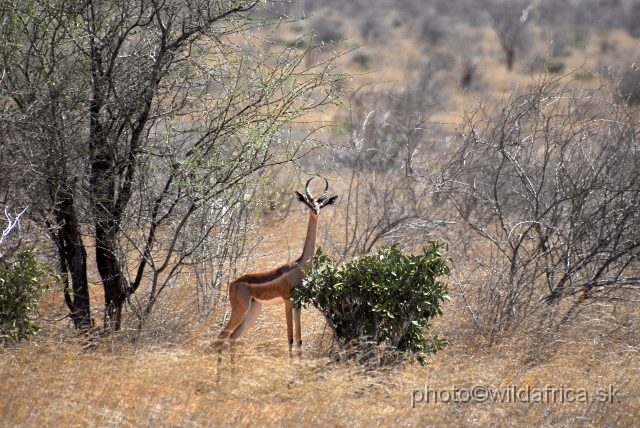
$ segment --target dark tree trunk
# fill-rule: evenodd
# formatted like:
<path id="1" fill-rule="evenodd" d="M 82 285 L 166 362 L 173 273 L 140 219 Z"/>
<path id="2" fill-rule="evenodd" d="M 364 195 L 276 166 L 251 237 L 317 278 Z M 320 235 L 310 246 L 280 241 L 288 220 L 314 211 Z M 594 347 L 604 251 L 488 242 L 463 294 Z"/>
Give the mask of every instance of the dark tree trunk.
<path id="1" fill-rule="evenodd" d="M 96 262 L 98 270 L 102 280 L 105 296 L 105 309 L 104 328 L 113 331 L 118 331 L 121 327 L 121 320 L 122 306 L 125 300 L 123 282 L 121 276 L 119 263 L 115 255 L 113 229 L 109 230 L 105 230 L 104 225 L 98 223 L 96 226 L 96 235 L 98 244 L 96 247 Z"/>
<path id="2" fill-rule="evenodd" d="M 75 211 L 74 201 L 71 191 L 63 190 L 56 193 L 55 215 L 59 228 L 56 241 L 58 245 L 62 272 L 70 276 L 73 293 L 73 299 L 65 287 L 65 301 L 71 313 L 75 328 L 82 331 L 88 330 L 93 324 L 91 319 L 86 260 L 87 256 L 80 232 L 79 225 Z"/>
<path id="3" fill-rule="evenodd" d="M 124 290 L 120 267 L 116 254 L 119 216 L 116 210 L 116 182 L 118 174 L 116 166 L 116 155 L 109 143 L 109 127 L 103 124 L 101 114 L 105 104 L 105 96 L 108 77 L 105 73 L 105 65 L 103 59 L 103 51 L 97 40 L 92 39 L 91 44 L 93 95 L 90 106 L 90 186 L 93 198 L 94 222 L 96 237 L 96 263 L 104 288 L 105 307 L 104 328 L 111 331 L 118 331 L 121 326 L 121 310 L 124 299 Z"/>
<path id="4" fill-rule="evenodd" d="M 121 309 L 124 302 L 124 289 L 119 262 L 116 255 L 118 228 L 119 219 L 114 212 L 113 203 L 115 196 L 115 175 L 112 158 L 104 149 L 105 143 L 93 146 L 94 157 L 91 166 L 91 186 L 94 198 L 96 245 L 96 265 L 103 284 L 105 303 L 105 309 L 104 328 L 115 332 L 121 328 Z"/>
<path id="5" fill-rule="evenodd" d="M 516 52 L 515 48 L 511 49 L 505 49 L 507 70 L 508 69 L 510 72 L 513 68 L 513 67 L 515 60 L 515 56 Z"/>
<path id="6" fill-rule="evenodd" d="M 122 306 L 125 300 L 125 292 L 121 269 L 117 255 L 117 244 L 120 216 L 116 207 L 116 181 L 118 177 L 115 165 L 115 156 L 110 149 L 102 131 L 102 127 L 96 118 L 92 125 L 91 157 L 92 156 L 90 181 L 91 189 L 93 196 L 94 222 L 96 241 L 96 265 L 103 284 L 105 304 L 104 328 L 113 331 L 118 331 L 121 326 L 121 320 Z"/>

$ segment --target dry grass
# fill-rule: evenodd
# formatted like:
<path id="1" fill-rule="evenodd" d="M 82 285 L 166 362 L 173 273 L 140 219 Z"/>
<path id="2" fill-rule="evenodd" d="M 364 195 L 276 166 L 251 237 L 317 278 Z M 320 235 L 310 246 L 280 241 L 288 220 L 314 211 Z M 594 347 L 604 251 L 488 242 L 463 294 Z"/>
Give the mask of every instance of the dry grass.
<path id="1" fill-rule="evenodd" d="M 314 358 L 314 343 L 309 344 L 302 359 L 289 359 L 284 350 L 284 337 L 277 338 L 250 338 L 234 369 L 224 360 L 218 382 L 216 360 L 204 344 L 177 344 L 160 347 L 136 346 L 119 343 L 115 350 L 105 343 L 90 351 L 83 351 L 79 345 L 52 343 L 43 338 L 17 348 L 4 350 L 0 356 L 0 419 L 2 426 L 248 426 L 256 425 L 279 426 L 299 425 L 308 426 L 382 425 L 433 426 L 451 425 L 472 426 L 510 425 L 527 426 L 638 426 L 640 384 L 636 370 L 640 362 L 638 349 L 610 339 L 590 341 L 566 338 L 550 343 L 529 343 L 527 348 L 515 340 L 487 350 L 458 342 L 436 356 L 428 367 L 408 366 L 389 372 L 364 373 L 357 368 L 331 364 L 324 358 Z M 585 388 L 589 391 L 614 385 L 619 391 L 620 403 L 572 403 L 541 404 L 509 403 L 418 403 L 411 408 L 411 389 L 428 386 L 432 389 L 470 388 L 477 383 L 502 389 L 509 386 L 539 388 Z M 274 329 L 283 334 L 281 314 L 270 313 L 264 316 Z"/>
<path id="2" fill-rule="evenodd" d="M 640 358 L 637 323 L 638 311 L 611 311 L 610 306 L 595 307 L 585 312 L 571 326 L 551 334 L 533 326 L 490 347 L 477 338 L 465 334 L 465 324 L 471 321 L 456 301 L 456 290 L 443 318 L 436 321 L 432 331 L 450 337 L 452 344 L 434 357 L 430 366 L 409 365 L 386 371 L 365 371 L 359 367 L 330 363 L 323 346 L 327 335 L 320 315 L 313 310 L 303 311 L 304 356 L 290 359 L 286 350 L 284 311 L 282 306 L 267 308 L 241 344 L 236 367 L 230 365 L 227 353 L 219 370 L 210 346 L 221 325 L 226 306 L 207 316 L 188 316 L 193 297 L 189 283 L 180 285 L 161 306 L 165 318 L 133 342 L 134 332 L 127 331 L 89 346 L 75 338 L 64 323 L 45 323 L 43 332 L 33 341 L 0 349 L 0 426 L 133 426 L 372 426 L 439 426 L 448 425 L 471 426 L 638 426 L 640 422 L 640 381 L 637 374 Z M 410 406 L 413 389 L 450 390 L 454 387 L 470 389 L 479 384 L 494 388 L 585 388 L 591 395 L 598 388 L 617 387 L 620 403 L 529 403 L 497 402 L 420 403 Z M 270 256 L 259 259 L 260 269 L 297 255 L 300 230 L 284 235 L 280 232 L 266 238 L 256 252 Z M 43 318 L 54 318 L 64 311 L 56 294 L 47 295 L 42 308 Z M 293 211 L 291 217 L 301 228 L 305 228 L 302 211 Z M 284 221 L 269 226 L 284 228 Z"/>

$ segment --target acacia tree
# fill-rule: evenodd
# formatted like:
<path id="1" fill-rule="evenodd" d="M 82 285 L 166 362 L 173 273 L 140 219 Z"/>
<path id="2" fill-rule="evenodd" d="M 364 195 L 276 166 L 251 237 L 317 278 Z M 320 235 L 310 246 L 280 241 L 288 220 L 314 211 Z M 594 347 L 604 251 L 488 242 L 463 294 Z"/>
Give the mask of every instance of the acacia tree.
<path id="1" fill-rule="evenodd" d="M 299 117 L 336 101 L 338 76 L 330 74 L 331 58 L 308 67 L 303 61 L 314 48 L 264 48 L 270 30 L 287 20 L 268 11 L 263 1 L 194 0 L 108 1 L 11 0 L 3 3 L 0 12 L 0 104 L 0 142 L 19 171 L 8 183 L 16 197 L 29 200 L 31 219 L 42 225 L 57 248 L 60 268 L 70 281 L 63 294 L 76 328 L 85 329 L 91 325 L 87 270 L 87 245 L 95 244 L 95 261 L 105 293 L 105 328 L 120 329 L 122 304 L 145 284 L 146 296 L 137 313 L 143 322 L 160 294 L 187 263 L 221 230 L 237 230 L 230 223 L 241 221 L 252 181 L 263 168 L 297 159 L 313 148 L 311 134 L 295 124 Z"/>
<path id="2" fill-rule="evenodd" d="M 529 16 L 532 6 L 525 1 L 519 0 L 520 1 L 490 2 L 488 6 L 493 22 L 493 26 L 499 41 L 501 47 L 506 57 L 506 65 L 508 70 L 512 70 L 515 62 L 516 54 L 518 49 L 522 50 L 525 39 L 524 29 L 529 20 Z"/>

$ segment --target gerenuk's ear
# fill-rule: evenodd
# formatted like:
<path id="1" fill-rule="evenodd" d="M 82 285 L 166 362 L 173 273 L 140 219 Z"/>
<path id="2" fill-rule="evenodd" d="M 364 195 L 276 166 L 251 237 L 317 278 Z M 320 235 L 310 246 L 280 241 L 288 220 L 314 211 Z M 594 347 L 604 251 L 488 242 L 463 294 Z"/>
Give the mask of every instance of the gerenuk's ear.
<path id="1" fill-rule="evenodd" d="M 322 207 L 333 204 L 337 199 L 338 197 L 338 195 L 333 195 L 335 196 L 330 197 L 327 201 L 322 204 Z"/>
<path id="2" fill-rule="evenodd" d="M 307 204 L 306 198 L 299 192 L 298 191 L 294 191 L 294 193 L 299 201 L 304 203 Z"/>

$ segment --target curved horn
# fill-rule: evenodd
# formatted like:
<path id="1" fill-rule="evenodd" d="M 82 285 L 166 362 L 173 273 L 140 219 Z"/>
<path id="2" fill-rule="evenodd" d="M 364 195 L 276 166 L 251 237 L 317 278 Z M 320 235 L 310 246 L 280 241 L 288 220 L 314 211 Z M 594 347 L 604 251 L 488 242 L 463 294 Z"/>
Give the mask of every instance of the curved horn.
<path id="1" fill-rule="evenodd" d="M 309 185 L 310 183 L 315 177 L 311 177 L 307 182 L 305 186 L 305 189 L 306 195 L 309 201 L 313 201 L 313 197 L 309 189 Z"/>
<path id="2" fill-rule="evenodd" d="M 328 180 L 325 178 L 324 178 L 326 185 L 324 192 L 319 199 L 320 200 L 324 200 L 326 197 L 328 192 L 329 186 Z"/>

